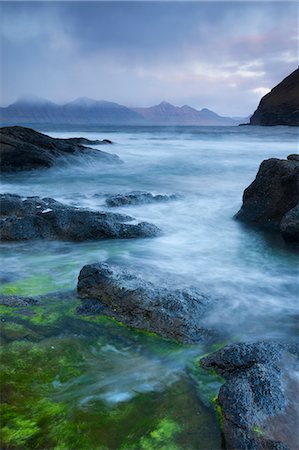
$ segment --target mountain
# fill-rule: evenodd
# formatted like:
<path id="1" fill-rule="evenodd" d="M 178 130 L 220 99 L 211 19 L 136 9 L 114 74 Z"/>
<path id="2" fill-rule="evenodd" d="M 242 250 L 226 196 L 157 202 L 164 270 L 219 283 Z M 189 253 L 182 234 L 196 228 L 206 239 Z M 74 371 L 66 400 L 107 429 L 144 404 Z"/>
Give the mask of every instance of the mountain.
<path id="1" fill-rule="evenodd" d="M 100 125 L 186 125 L 208 126 L 211 125 L 225 125 L 232 126 L 237 125 L 243 120 L 239 120 L 221 116 L 205 108 L 199 111 L 187 105 L 180 107 L 164 102 L 154 106 L 146 108 L 130 108 L 116 103 L 105 101 L 99 101 L 84 97 L 79 98 L 63 105 L 59 105 L 48 100 L 38 97 L 26 97 L 18 100 L 9 106 L 0 108 L 0 122 L 3 124 L 15 125 L 38 124 L 89 125 L 87 124 Z"/>
<path id="2" fill-rule="evenodd" d="M 201 125 L 205 126 L 214 125 L 238 125 L 238 121 L 227 117 L 223 117 L 205 108 L 199 111 L 187 105 L 180 107 L 178 107 L 164 101 L 159 104 L 148 108 L 131 108 L 144 117 L 149 123 L 159 125 Z"/>
<path id="3" fill-rule="evenodd" d="M 21 99 L 10 105 L 8 107 L 0 108 L 0 120 L 2 124 L 69 124 L 75 124 L 79 125 L 88 124 L 101 124 L 105 125 L 114 124 L 144 124 L 144 118 L 134 111 L 124 106 L 115 103 L 103 101 L 98 101 L 83 97 L 73 101 L 64 105 L 58 105 L 45 99 L 37 98 L 33 98 Z"/>
<path id="4" fill-rule="evenodd" d="M 280 125 L 299 126 L 299 69 L 296 69 L 280 83 L 261 99 L 257 109 L 250 119 L 250 125 L 258 125 L 269 126 Z"/>

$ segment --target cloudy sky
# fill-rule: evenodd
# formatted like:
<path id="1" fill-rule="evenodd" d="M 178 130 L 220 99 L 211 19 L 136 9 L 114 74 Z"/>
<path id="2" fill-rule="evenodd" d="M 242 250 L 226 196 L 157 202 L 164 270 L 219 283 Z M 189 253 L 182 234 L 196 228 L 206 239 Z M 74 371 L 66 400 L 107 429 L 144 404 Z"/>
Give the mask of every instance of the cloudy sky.
<path id="1" fill-rule="evenodd" d="M 15 2 L 0 2 L 1 26 L 1 105 L 7 105 L 23 95 L 34 94 L 61 103 L 83 96 L 118 102 L 130 106 L 148 106 L 165 100 L 178 105 L 188 104 L 198 108 L 207 107 L 221 114 L 234 116 L 251 114 L 262 95 L 298 66 L 298 4 L 294 2 L 213 2 Z"/>

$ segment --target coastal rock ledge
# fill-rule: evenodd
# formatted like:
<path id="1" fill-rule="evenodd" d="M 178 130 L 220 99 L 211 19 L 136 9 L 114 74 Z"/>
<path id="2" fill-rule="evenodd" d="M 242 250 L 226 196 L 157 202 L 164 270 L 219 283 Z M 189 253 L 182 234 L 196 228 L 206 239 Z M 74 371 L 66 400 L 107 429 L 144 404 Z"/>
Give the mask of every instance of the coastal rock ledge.
<path id="1" fill-rule="evenodd" d="M 59 202 L 51 198 L 47 198 L 31 197 L 23 198 L 17 195 L 9 194 L 0 194 L 0 241 L 17 241 L 39 239 L 80 241 L 102 239 L 124 239 L 142 237 L 153 237 L 160 234 L 160 230 L 154 225 L 146 222 L 142 222 L 135 224 L 127 222 L 134 221 L 132 217 L 126 215 L 107 212 L 98 212 L 72 207 Z"/>
<path id="2" fill-rule="evenodd" d="M 129 326 L 156 333 L 163 337 L 186 343 L 198 342 L 209 338 L 209 331 L 201 327 L 200 323 L 210 303 L 206 296 L 192 289 L 188 290 L 171 290 L 161 287 L 157 287 L 153 284 L 142 279 L 129 271 L 120 269 L 103 264 L 85 265 L 80 272 L 77 287 L 78 294 L 82 302 L 76 312 L 87 315 L 100 314 L 108 315 Z"/>
<path id="3" fill-rule="evenodd" d="M 59 158 L 91 152 L 95 152 L 98 159 L 105 163 L 121 163 L 119 156 L 88 147 L 91 145 L 98 145 L 112 143 L 108 140 L 99 141 L 99 140 L 92 141 L 85 138 L 78 138 L 60 139 L 51 137 L 29 128 L 18 126 L 13 126 L 9 127 L 4 127 L 0 128 L 0 145 L 1 167 L 1 172 L 12 172 L 52 167 Z"/>
<path id="4" fill-rule="evenodd" d="M 271 158 L 262 162 L 255 179 L 245 190 L 243 196 L 243 203 L 241 208 L 234 218 L 242 221 L 255 224 L 270 229 L 279 230 L 286 241 L 293 242 L 299 242 L 299 155 L 290 155 L 287 160 Z"/>
<path id="5" fill-rule="evenodd" d="M 229 345 L 218 351 L 200 360 L 200 366 L 206 369 L 215 371 L 227 380 L 221 388 L 216 402 L 225 442 L 226 449 L 250 450 L 297 450 L 299 441 L 298 430 L 298 378 L 296 374 L 298 367 L 299 344 L 282 344 L 270 342 L 258 342 L 256 343 L 241 343 Z"/>

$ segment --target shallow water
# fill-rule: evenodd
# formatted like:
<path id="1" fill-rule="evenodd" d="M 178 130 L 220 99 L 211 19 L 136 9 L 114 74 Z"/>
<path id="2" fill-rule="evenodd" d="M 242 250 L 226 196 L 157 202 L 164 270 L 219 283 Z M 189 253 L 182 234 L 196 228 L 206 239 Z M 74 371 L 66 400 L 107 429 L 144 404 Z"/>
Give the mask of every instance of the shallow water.
<path id="1" fill-rule="evenodd" d="M 67 203 L 93 209 L 105 209 L 105 194 L 143 190 L 155 193 L 178 193 L 181 197 L 177 201 L 110 209 L 159 225 L 164 234 L 153 239 L 103 241 L 80 243 L 53 242 L 10 244 L 2 244 L 3 277 L 2 292 L 31 295 L 54 291 L 74 289 L 79 271 L 84 264 L 99 261 L 105 261 L 132 268 L 151 281 L 178 286 L 194 286 L 215 299 L 216 312 L 206 319 L 208 327 L 220 330 L 228 341 L 268 338 L 282 339 L 295 338 L 298 330 L 298 248 L 285 244 L 279 236 L 248 227 L 233 220 L 233 216 L 240 207 L 243 190 L 254 178 L 261 160 L 271 157 L 285 158 L 288 154 L 298 152 L 298 129 L 283 127 L 270 128 L 248 127 L 119 127 L 95 127 L 78 130 L 47 129 L 48 134 L 57 137 L 83 136 L 92 139 L 112 139 L 114 146 L 94 147 L 118 154 L 124 163 L 120 165 L 104 165 L 97 160 L 96 152 L 83 156 L 68 158 L 52 169 L 2 176 L 2 192 L 52 197 Z M 215 427 L 216 419 L 204 403 L 194 399 L 194 379 L 185 375 L 196 355 L 200 356 L 207 349 L 182 347 L 179 352 L 170 347 L 162 358 L 148 351 L 149 343 L 142 334 L 136 349 L 134 333 L 130 332 L 124 347 L 115 345 L 114 340 L 121 327 L 111 325 L 101 338 L 101 327 L 94 332 L 88 329 L 77 351 L 79 360 L 84 354 L 85 362 L 78 374 L 62 385 L 56 384 L 61 400 L 74 415 L 71 421 L 73 427 L 81 414 L 85 414 L 85 424 L 93 434 L 97 415 L 102 423 L 107 423 L 106 436 L 98 446 L 90 441 L 79 444 L 84 448 L 143 448 L 163 448 L 163 439 L 173 444 L 174 448 L 220 448 L 221 441 Z M 67 331 L 66 323 L 58 321 L 53 302 L 53 322 L 44 326 L 57 331 L 59 342 L 67 346 L 71 335 L 76 342 L 77 331 Z M 178 421 L 169 411 L 186 407 L 199 410 Z M 132 432 L 132 420 L 142 414 L 146 425 L 138 425 Z M 130 417 L 121 412 L 122 408 L 131 408 Z M 162 441 L 151 441 L 154 436 L 163 435 Z M 34 344 L 42 348 L 47 342 L 42 340 Z M 132 439 L 128 441 L 125 429 L 130 429 Z M 165 438 L 165 427 L 174 437 Z M 203 447 L 198 447 L 201 433 L 202 437 Z M 96 335 L 102 341 L 98 346 Z M 6 341 L 5 347 L 14 343 Z M 194 424 L 189 429 L 186 422 Z M 112 431 L 117 424 L 118 432 Z"/>

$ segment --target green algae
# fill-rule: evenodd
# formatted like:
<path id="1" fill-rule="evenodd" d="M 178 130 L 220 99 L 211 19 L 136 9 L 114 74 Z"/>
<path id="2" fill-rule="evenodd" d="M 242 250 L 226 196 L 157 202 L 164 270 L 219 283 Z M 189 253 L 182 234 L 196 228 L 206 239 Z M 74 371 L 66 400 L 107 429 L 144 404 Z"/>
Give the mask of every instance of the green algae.
<path id="1" fill-rule="evenodd" d="M 255 424 L 252 428 L 252 432 L 257 435 L 260 436 L 264 435 L 263 434 L 263 430 L 259 427 L 256 425 Z"/>
<path id="2" fill-rule="evenodd" d="M 150 370 L 152 364 L 180 360 L 192 346 L 184 346 L 173 341 L 165 340 L 152 333 L 134 330 L 106 316 L 80 316 L 75 312 L 80 300 L 73 298 L 58 298 L 49 294 L 44 297 L 41 304 L 28 307 L 14 307 L 0 306 L 0 314 L 8 341 L 3 345 L 1 357 L 2 371 L 0 381 L 2 421 L 2 447 L 26 450 L 31 448 L 58 450 L 108 450 L 117 448 L 125 450 L 203 450 L 211 446 L 219 449 L 221 440 L 212 409 L 205 406 L 199 401 L 191 379 L 183 374 L 164 386 L 145 392 L 135 392 L 128 400 L 113 404 L 109 404 L 95 394 L 90 401 L 81 406 L 81 400 L 89 395 L 90 387 L 95 383 L 97 371 L 91 372 L 94 366 L 99 368 L 99 377 L 105 376 L 109 379 L 113 365 L 110 354 L 103 353 L 105 347 L 109 346 L 117 352 L 121 349 L 129 350 L 128 368 L 132 362 L 136 365 L 136 380 L 142 368 L 137 365 L 148 360 L 150 364 L 144 366 Z M 26 283 L 22 291 L 20 284 L 14 294 L 33 295 Z M 120 365 L 120 370 L 126 370 L 126 365 Z M 143 355 L 134 359 L 134 353 Z"/>
<path id="3" fill-rule="evenodd" d="M 51 275 L 40 273 L 36 274 L 36 275 L 24 278 L 20 280 L 14 282 L 6 283 L 0 286 L 0 294 L 5 295 L 13 295 L 28 296 L 41 295 L 47 293 L 52 290 L 53 282 Z"/>

